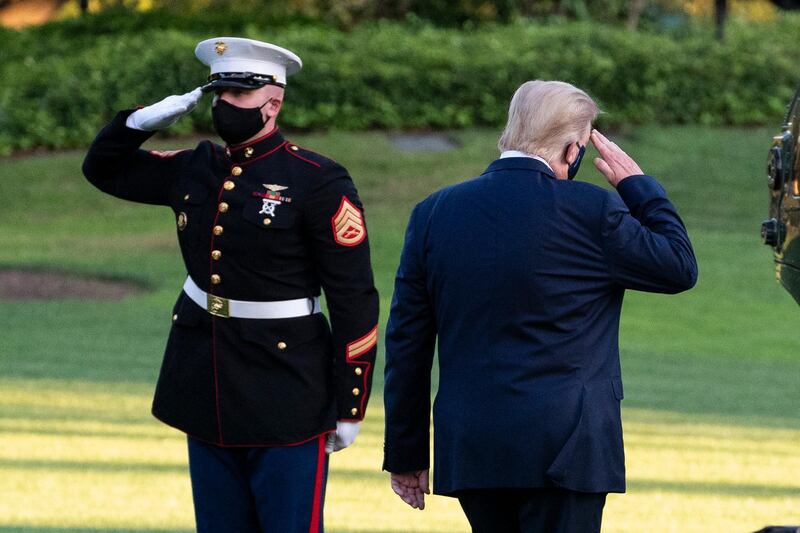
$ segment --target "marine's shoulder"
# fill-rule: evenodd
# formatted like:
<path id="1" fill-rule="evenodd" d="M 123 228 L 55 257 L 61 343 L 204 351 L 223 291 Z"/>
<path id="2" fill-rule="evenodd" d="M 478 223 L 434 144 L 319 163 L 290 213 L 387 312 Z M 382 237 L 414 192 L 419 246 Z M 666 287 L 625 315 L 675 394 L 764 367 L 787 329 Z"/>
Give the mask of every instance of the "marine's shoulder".
<path id="1" fill-rule="evenodd" d="M 306 166 L 310 169 L 318 169 L 323 173 L 333 170 L 344 170 L 344 167 L 334 160 L 313 150 L 290 141 L 286 141 L 281 149 L 292 158 L 289 159 L 301 166 Z"/>
<path id="2" fill-rule="evenodd" d="M 183 158 L 188 159 L 195 157 L 223 157 L 225 154 L 225 148 L 216 144 L 208 139 L 199 141 L 197 145 L 193 148 L 183 148 L 172 150 L 147 150 L 150 154 L 163 159 Z"/>

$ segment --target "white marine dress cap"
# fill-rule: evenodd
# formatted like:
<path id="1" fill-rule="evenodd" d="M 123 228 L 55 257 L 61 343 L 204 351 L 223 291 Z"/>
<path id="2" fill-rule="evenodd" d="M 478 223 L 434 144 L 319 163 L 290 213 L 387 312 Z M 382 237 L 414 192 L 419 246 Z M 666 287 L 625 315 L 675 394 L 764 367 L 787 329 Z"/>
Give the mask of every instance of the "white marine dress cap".
<path id="1" fill-rule="evenodd" d="M 296 54 L 284 48 L 268 43 L 251 39 L 232 37 L 218 37 L 202 41 L 196 46 L 195 54 L 202 63 L 210 67 L 209 83 L 201 88 L 206 92 L 223 87 L 254 89 L 269 84 L 285 87 L 287 78 L 302 69 L 302 61 Z"/>

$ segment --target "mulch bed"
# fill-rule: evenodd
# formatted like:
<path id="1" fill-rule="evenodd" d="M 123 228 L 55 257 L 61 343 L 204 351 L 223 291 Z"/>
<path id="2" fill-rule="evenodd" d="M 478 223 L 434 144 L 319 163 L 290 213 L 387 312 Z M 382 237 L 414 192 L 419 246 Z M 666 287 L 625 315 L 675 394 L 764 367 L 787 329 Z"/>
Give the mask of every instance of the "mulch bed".
<path id="1" fill-rule="evenodd" d="M 0 270 L 0 299 L 11 300 L 53 300 L 72 299 L 95 300 L 119 300 L 132 295 L 144 293 L 144 289 L 131 282 L 87 278 L 61 272 L 10 270 Z"/>

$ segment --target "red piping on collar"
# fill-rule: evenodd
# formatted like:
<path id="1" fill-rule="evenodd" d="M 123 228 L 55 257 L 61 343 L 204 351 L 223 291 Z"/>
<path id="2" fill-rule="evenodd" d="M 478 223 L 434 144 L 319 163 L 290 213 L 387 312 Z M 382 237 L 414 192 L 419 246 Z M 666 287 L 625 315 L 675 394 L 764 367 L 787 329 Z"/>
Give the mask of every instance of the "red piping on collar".
<path id="1" fill-rule="evenodd" d="M 227 147 L 231 152 L 238 151 L 252 145 L 262 141 L 272 136 L 279 131 L 279 128 L 276 126 L 268 133 L 260 137 L 248 142 L 237 145 Z"/>
<path id="2" fill-rule="evenodd" d="M 289 143 L 285 141 L 279 145 L 271 150 L 255 158 L 245 161 L 238 163 L 238 166 L 245 166 L 264 158 L 274 153 L 282 147 Z"/>

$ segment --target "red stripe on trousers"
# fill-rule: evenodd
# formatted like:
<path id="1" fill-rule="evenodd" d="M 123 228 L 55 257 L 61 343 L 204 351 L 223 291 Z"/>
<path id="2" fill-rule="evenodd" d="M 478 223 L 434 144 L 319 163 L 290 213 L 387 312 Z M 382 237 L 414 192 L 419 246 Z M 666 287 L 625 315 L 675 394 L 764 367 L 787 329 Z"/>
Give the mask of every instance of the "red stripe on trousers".
<path id="1" fill-rule="evenodd" d="M 319 437 L 318 443 L 317 466 L 315 480 L 314 493 L 312 505 L 311 520 L 309 529 L 309 533 L 318 533 L 320 528 L 321 510 L 322 505 L 321 498 L 323 486 L 323 478 L 326 455 L 325 451 L 326 433 Z"/>

